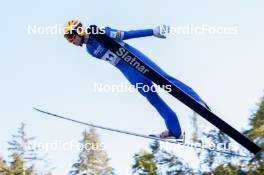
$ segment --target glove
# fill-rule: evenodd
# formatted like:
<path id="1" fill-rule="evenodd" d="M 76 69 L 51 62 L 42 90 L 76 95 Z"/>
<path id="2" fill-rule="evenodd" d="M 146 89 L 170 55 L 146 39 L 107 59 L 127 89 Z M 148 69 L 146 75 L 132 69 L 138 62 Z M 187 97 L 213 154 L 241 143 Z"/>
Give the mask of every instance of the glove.
<path id="1" fill-rule="evenodd" d="M 166 25 L 162 25 L 155 27 L 153 30 L 153 35 L 156 37 L 160 38 L 165 39 L 167 34 L 170 32 L 170 26 Z"/>

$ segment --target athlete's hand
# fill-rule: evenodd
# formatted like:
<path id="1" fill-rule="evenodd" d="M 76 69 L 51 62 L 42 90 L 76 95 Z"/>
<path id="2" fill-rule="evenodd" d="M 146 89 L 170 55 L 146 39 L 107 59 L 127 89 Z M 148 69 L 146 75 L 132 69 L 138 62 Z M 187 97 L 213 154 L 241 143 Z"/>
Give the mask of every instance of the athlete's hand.
<path id="1" fill-rule="evenodd" d="M 153 35 L 156 37 L 160 38 L 165 39 L 167 34 L 170 32 L 170 26 L 166 25 L 162 25 L 155 27 L 153 30 Z"/>

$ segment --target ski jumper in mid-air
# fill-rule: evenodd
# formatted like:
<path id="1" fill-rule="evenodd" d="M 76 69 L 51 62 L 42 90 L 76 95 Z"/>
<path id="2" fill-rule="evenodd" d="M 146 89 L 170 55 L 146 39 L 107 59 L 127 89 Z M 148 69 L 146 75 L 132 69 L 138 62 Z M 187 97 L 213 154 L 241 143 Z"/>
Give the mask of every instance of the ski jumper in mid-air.
<path id="1" fill-rule="evenodd" d="M 165 138 L 174 137 L 177 139 L 182 138 L 183 134 L 180 125 L 179 121 L 176 114 L 166 103 L 158 94 L 156 90 L 153 90 L 153 82 L 131 66 L 112 52 L 105 47 L 91 35 L 88 34 L 81 23 L 80 21 L 72 20 L 65 24 L 64 29 L 64 37 L 70 42 L 77 46 L 81 46 L 86 43 L 87 52 L 94 57 L 103 60 L 107 61 L 120 70 L 130 83 L 135 86 L 140 83 L 144 86 L 149 86 L 151 90 L 146 91 L 141 88 L 137 88 L 140 94 L 144 96 L 151 105 L 157 110 L 164 120 L 167 128 L 167 130 L 158 135 L 158 137 Z M 118 42 L 124 47 L 139 58 L 148 65 L 179 88 L 198 102 L 204 106 L 209 109 L 207 105 L 199 96 L 194 90 L 185 84 L 173 77 L 168 74 L 157 65 L 149 58 L 141 52 L 123 41 L 130 39 L 150 36 L 154 36 L 160 38 L 166 38 L 164 30 L 166 28 L 159 26 L 153 29 L 136 30 L 124 31 L 113 29 L 109 27 L 105 27 L 104 30 L 105 34 Z"/>

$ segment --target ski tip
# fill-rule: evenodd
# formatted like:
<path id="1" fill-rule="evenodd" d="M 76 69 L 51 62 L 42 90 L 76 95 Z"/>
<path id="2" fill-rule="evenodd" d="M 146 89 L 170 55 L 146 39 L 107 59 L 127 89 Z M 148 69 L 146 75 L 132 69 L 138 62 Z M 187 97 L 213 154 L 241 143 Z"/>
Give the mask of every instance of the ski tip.
<path id="1" fill-rule="evenodd" d="M 32 108 L 37 111 L 41 111 L 41 110 L 35 107 Z"/>
<path id="2" fill-rule="evenodd" d="M 35 107 L 33 107 L 33 109 L 39 112 L 44 113 L 48 113 L 44 111 Z"/>
<path id="3" fill-rule="evenodd" d="M 37 108 L 35 107 L 32 108 L 38 112 L 52 116 L 58 116 L 55 114 L 53 114 L 45 111 Z"/>

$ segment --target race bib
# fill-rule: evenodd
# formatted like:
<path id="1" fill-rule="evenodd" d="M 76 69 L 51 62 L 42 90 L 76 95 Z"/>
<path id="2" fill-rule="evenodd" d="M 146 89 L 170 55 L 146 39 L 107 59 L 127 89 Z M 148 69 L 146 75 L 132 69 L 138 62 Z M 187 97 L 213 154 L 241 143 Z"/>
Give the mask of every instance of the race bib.
<path id="1" fill-rule="evenodd" d="M 113 51 L 108 50 L 102 57 L 101 59 L 106 61 L 113 65 L 116 65 L 120 60 L 120 59 L 117 55 L 112 52 Z"/>

